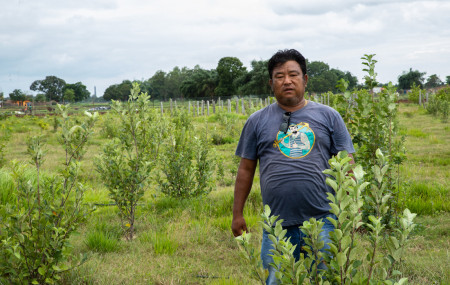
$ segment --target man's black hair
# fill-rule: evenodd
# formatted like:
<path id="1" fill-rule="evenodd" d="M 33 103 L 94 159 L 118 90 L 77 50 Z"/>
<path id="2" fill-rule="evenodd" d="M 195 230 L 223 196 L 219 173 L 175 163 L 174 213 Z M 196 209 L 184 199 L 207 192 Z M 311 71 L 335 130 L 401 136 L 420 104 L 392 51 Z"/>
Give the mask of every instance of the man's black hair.
<path id="1" fill-rule="evenodd" d="M 273 69 L 283 64 L 288 61 L 293 60 L 297 62 L 300 65 L 303 75 L 307 75 L 306 65 L 306 61 L 304 57 L 301 53 L 294 49 L 287 49 L 283 50 L 280 50 L 272 56 L 268 62 L 268 69 L 270 78 L 272 78 Z"/>

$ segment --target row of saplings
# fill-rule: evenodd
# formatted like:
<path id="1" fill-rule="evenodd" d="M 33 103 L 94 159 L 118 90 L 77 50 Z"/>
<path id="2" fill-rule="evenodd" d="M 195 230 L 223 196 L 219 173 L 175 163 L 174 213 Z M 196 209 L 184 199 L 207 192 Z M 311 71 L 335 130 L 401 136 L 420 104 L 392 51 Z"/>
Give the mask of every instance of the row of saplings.
<path id="1" fill-rule="evenodd" d="M 392 196 L 386 192 L 389 183 L 386 174 L 389 170 L 388 160 L 379 149 L 376 154 L 378 162 L 372 167 L 373 178 L 371 182 L 365 181 L 365 173 L 360 165 L 349 164 L 350 159 L 344 151 L 329 160 L 330 168 L 323 172 L 329 176 L 326 180 L 327 184 L 335 190 L 335 195 L 328 194 L 332 212 L 338 219 L 328 218 L 336 228 L 330 234 L 331 244 L 327 254 L 323 254 L 320 250 L 325 246 L 320 236 L 324 222 L 312 218 L 300 227 L 301 231 L 307 236 L 305 249 L 307 256 L 301 255 L 299 260 L 295 260 L 293 253 L 295 248 L 285 237 L 286 232 L 281 225 L 282 221 L 275 216 L 271 216 L 270 208 L 266 205 L 262 215 L 264 229 L 269 233 L 269 237 L 274 244 L 273 255 L 274 262 L 270 265 L 277 269 L 276 276 L 280 284 L 405 284 L 408 279 L 397 270 L 401 261 L 409 235 L 414 228 L 413 219 L 417 216 L 405 208 L 397 223 L 393 228 L 393 220 L 389 225 L 384 222 L 389 209 L 388 201 Z M 261 261 L 249 244 L 251 233 L 245 233 L 241 236 L 236 238 L 244 255 L 248 259 L 252 272 L 252 277 L 265 285 L 266 274 Z M 364 203 L 370 204 L 374 212 L 364 221 L 361 209 Z M 319 269 L 318 264 L 323 262 L 327 265 L 327 269 Z M 361 236 L 357 233 L 364 227 L 366 232 Z"/>
<path id="2" fill-rule="evenodd" d="M 309 236 L 307 240 L 309 255 L 297 261 L 293 258 L 293 246 L 283 238 L 285 234 L 281 227 L 281 222 L 270 216 L 270 209 L 266 208 L 263 214 L 265 229 L 270 233 L 275 245 L 273 266 L 279 269 L 277 275 L 281 284 L 375 284 L 401 284 L 406 281 L 397 270 L 408 236 L 414 226 L 412 221 L 415 215 L 406 210 L 394 225 L 392 219 L 383 219 L 392 204 L 388 180 L 385 175 L 390 169 L 386 158 L 379 150 L 377 154 L 378 162 L 370 171 L 371 182 L 365 182 L 362 167 L 350 165 L 344 153 L 330 160 L 327 182 L 336 192 L 335 196 L 329 196 L 333 213 L 339 218 L 334 222 L 336 229 L 332 235 L 331 254 L 322 256 L 319 250 L 324 244 L 318 239 L 322 223 L 311 219 L 303 224 L 302 230 Z M 85 121 L 74 120 L 67 115 L 68 106 L 57 106 L 62 116 L 60 142 L 65 151 L 64 168 L 54 175 L 40 173 L 45 153 L 43 137 L 33 137 L 27 142 L 28 150 L 36 175 L 32 178 L 24 174 L 27 166 L 22 163 L 13 162 L 11 172 L 16 188 L 14 199 L 0 207 L 0 238 L 1 242 L 0 259 L 0 283 L 11 284 L 50 284 L 57 283 L 62 273 L 84 262 L 87 255 L 73 256 L 70 250 L 69 237 L 86 219 L 93 208 L 83 204 L 84 186 L 79 182 L 80 162 L 86 150 L 86 144 L 93 131 L 98 115 L 87 113 Z M 163 193 L 180 198 L 202 195 L 212 190 L 211 181 L 213 166 L 206 143 L 193 133 L 193 128 L 188 118 L 181 113 L 170 122 L 159 118 L 151 108 L 148 95 L 140 92 L 138 85 L 134 85 L 128 103 L 113 102 L 113 108 L 120 119 L 121 133 L 106 145 L 101 155 L 96 158 L 95 165 L 112 198 L 118 207 L 125 235 L 128 240 L 133 239 L 136 207 L 148 186 L 150 174 L 156 173 L 158 184 Z M 252 265 L 253 276 L 264 284 L 265 274 L 260 261 L 248 244 L 249 234 L 237 238 Z M 363 226 L 369 230 L 364 236 L 371 245 L 366 253 L 359 248 L 356 237 L 359 229 Z M 322 272 L 316 265 L 323 260 L 328 264 L 328 269 Z M 368 272 L 357 270 L 366 261 Z M 385 257 L 380 261 L 380 251 L 387 251 Z M 164 158 L 165 163 L 159 166 L 157 158 Z M 361 213 L 363 204 L 370 210 Z"/>
<path id="3" fill-rule="evenodd" d="M 65 152 L 64 167 L 57 173 L 49 174 L 41 171 L 45 153 L 45 141 L 43 136 L 31 137 L 27 142 L 27 150 L 32 162 L 34 173 L 30 176 L 29 166 L 24 163 L 12 161 L 11 175 L 15 185 L 15 191 L 6 204 L 0 206 L 0 238 L 1 242 L 0 255 L 0 284 L 53 284 L 59 281 L 62 273 L 82 264 L 87 259 L 87 255 L 74 256 L 70 249 L 69 237 L 87 218 L 95 208 L 83 202 L 85 188 L 78 178 L 81 170 L 80 162 L 86 151 L 87 143 L 92 134 L 95 123 L 98 119 L 98 114 L 86 112 L 84 119 L 68 116 L 69 105 L 57 105 L 62 118 L 60 132 L 58 139 Z M 170 121 L 163 120 L 151 107 L 148 94 L 140 93 L 139 85 L 134 85 L 128 103 L 113 102 L 113 108 L 120 121 L 118 136 L 110 140 L 104 148 L 102 154 L 95 158 L 95 165 L 102 180 L 118 208 L 126 240 L 133 240 L 136 208 L 150 182 L 150 175 L 156 175 L 161 192 L 174 197 L 185 198 L 207 194 L 212 190 L 212 174 L 214 166 L 207 144 L 194 134 L 193 125 L 186 114 L 181 113 Z M 165 163 L 157 163 L 164 159 Z"/>

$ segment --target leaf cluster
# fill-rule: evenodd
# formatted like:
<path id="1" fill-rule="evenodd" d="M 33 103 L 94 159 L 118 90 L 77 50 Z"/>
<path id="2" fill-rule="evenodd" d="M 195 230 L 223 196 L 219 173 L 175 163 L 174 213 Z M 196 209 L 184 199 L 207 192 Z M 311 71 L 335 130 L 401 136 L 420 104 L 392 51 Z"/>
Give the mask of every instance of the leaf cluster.
<path id="1" fill-rule="evenodd" d="M 350 133 L 356 150 L 355 154 L 355 160 L 361 165 L 368 176 L 370 180 L 374 175 L 372 166 L 377 162 L 376 154 L 376 150 L 379 149 L 384 153 L 388 154 L 390 167 L 395 164 L 401 164 L 404 158 L 404 150 L 403 146 L 404 138 L 398 137 L 398 111 L 397 94 L 394 87 L 390 82 L 379 94 L 374 94 L 364 89 L 353 92 L 353 94 L 347 91 L 345 82 L 340 82 L 339 87 L 343 94 L 339 98 L 335 98 L 332 106 L 336 108 L 343 118 Z M 392 206 L 397 194 L 394 190 L 394 172 L 390 169 L 387 171 L 388 183 L 383 189 L 391 195 L 389 212 L 382 221 L 387 224 L 391 218 L 399 215 L 397 207 Z M 366 77 L 366 85 L 372 89 L 376 84 L 376 74 L 374 70 L 376 61 L 373 55 L 365 55 L 363 65 L 368 67 L 364 69 L 368 74 Z M 363 209 L 364 214 L 363 218 L 366 223 L 368 216 L 376 211 L 372 208 L 370 203 L 365 203 Z"/>
<path id="2" fill-rule="evenodd" d="M 299 228 L 307 236 L 305 239 L 307 255 L 301 254 L 299 260 L 295 260 L 293 253 L 295 248 L 285 236 L 286 232 L 281 225 L 282 220 L 278 220 L 277 216 L 271 216 L 270 208 L 266 205 L 262 217 L 264 221 L 263 226 L 274 245 L 273 256 L 274 263 L 270 265 L 277 270 L 276 276 L 280 284 L 405 284 L 407 279 L 396 269 L 401 260 L 409 235 L 414 228 L 413 218 L 416 216 L 406 209 L 400 219 L 399 226 L 388 235 L 385 226 L 381 221 L 383 213 L 387 211 L 387 205 L 388 195 L 383 195 L 383 190 L 380 186 L 385 179 L 387 158 L 379 151 L 377 151 L 378 164 L 374 165 L 376 176 L 374 181 L 366 181 L 364 169 L 359 165 L 349 165 L 350 159 L 345 152 L 341 152 L 329 161 L 330 169 L 323 171 L 327 176 L 326 183 L 335 190 L 335 195 L 329 193 L 331 211 L 337 218 L 327 217 L 336 229 L 330 233 L 331 244 L 325 255 L 321 251 L 325 243 L 319 238 L 324 223 L 313 218 L 306 222 Z M 365 224 L 362 219 L 361 207 L 364 203 L 363 194 L 370 185 L 374 197 L 378 197 L 377 204 L 380 211 L 379 215 L 371 215 L 367 224 L 369 231 L 365 238 L 371 246 L 363 248 L 358 242 L 357 235 L 358 230 Z M 253 275 L 259 282 L 262 278 L 260 264 L 254 258 L 246 237 L 237 239 L 243 252 L 252 265 Z M 326 269 L 319 269 L 318 264 L 322 262 L 326 264 Z M 368 273 L 362 269 L 367 268 Z M 360 256 L 363 251 L 367 252 Z"/>
<path id="3" fill-rule="evenodd" d="M 162 193 L 172 197 L 183 198 L 187 198 L 201 196 L 209 193 L 212 189 L 212 183 L 213 171 L 215 167 L 214 161 L 211 157 L 209 146 L 206 137 L 200 134 L 194 135 L 195 131 L 187 113 L 181 111 L 173 119 L 172 131 L 169 137 L 169 142 L 165 145 L 163 158 L 165 162 L 162 166 L 162 173 L 158 178 L 158 183 Z"/>
<path id="4" fill-rule="evenodd" d="M 46 152 L 44 148 L 45 142 L 42 136 L 30 138 L 27 142 L 27 152 L 31 158 L 31 162 L 36 172 L 36 179 L 34 183 L 25 170 L 27 166 L 14 161 L 12 171 L 16 189 L 16 201 L 5 205 L 0 208 L 0 219 L 3 226 L 0 235 L 1 244 L 0 253 L 0 283 L 7 282 L 13 284 L 55 284 L 60 278 L 60 274 L 85 261 L 86 256 L 74 257 L 70 251 L 71 246 L 69 242 L 70 235 L 84 222 L 91 209 L 82 204 L 85 187 L 77 181 L 80 168 L 80 161 L 85 151 L 85 147 L 98 114 L 88 114 L 85 121 L 77 125 L 67 116 L 68 106 L 58 106 L 65 121 L 62 128 L 61 141 L 66 151 L 64 166 L 59 174 L 51 176 L 43 176 L 40 169 Z"/>

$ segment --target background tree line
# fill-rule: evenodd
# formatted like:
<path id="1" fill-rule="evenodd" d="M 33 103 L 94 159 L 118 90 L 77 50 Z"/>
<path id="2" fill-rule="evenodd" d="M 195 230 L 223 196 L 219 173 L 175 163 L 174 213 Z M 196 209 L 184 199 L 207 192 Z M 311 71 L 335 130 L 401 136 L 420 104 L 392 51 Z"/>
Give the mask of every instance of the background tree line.
<path id="1" fill-rule="evenodd" d="M 28 94 L 20 89 L 16 89 L 9 93 L 9 99 L 18 102 L 29 101 L 33 100 L 37 102 L 51 101 L 62 102 L 77 102 L 82 101 L 90 97 L 90 93 L 87 89 L 85 85 L 80 82 L 74 83 L 73 84 L 67 83 L 62 79 L 55 76 L 48 76 L 42 80 L 35 80 L 30 86 L 30 90 L 35 91 L 41 92 L 35 96 Z M 3 92 L 2 95 L 3 98 Z"/>
<path id="2" fill-rule="evenodd" d="M 161 70 L 157 71 L 150 79 L 141 81 L 137 80 L 133 81 L 139 83 L 143 91 L 151 95 L 152 99 L 166 100 L 170 98 L 177 98 L 222 97 L 236 95 L 266 95 L 271 93 L 270 88 L 268 84 L 269 76 L 267 69 L 267 64 L 268 60 L 253 60 L 249 71 L 237 57 L 225 57 L 220 59 L 215 69 L 204 69 L 197 65 L 192 69 L 185 67 L 181 68 L 175 67 L 167 73 Z M 337 92 L 336 85 L 339 80 L 343 78 L 349 82 L 349 88 L 355 88 L 357 84 L 357 78 L 349 72 L 344 72 L 334 68 L 330 68 L 328 64 L 318 61 L 308 62 L 308 75 L 309 77 L 308 88 L 309 93 L 320 93 L 330 91 Z M 111 85 L 105 91 L 103 98 L 106 100 L 126 100 L 129 96 L 132 83 L 130 80 L 124 80 L 122 83 Z"/>
<path id="3" fill-rule="evenodd" d="M 181 68 L 177 66 L 168 72 L 160 70 L 147 80 L 124 80 L 120 83 L 109 86 L 104 92 L 103 99 L 108 101 L 113 99 L 124 101 L 128 99 L 133 82 L 139 83 L 142 91 L 148 93 L 152 99 L 165 100 L 172 98 L 206 98 L 223 97 L 237 95 L 267 95 L 271 93 L 268 81 L 267 60 L 252 60 L 249 71 L 237 57 L 222 57 L 215 69 L 204 69 L 197 65 L 193 68 L 185 67 Z M 79 102 L 91 97 L 85 85 L 80 82 L 72 84 L 67 83 L 62 79 L 55 76 L 48 76 L 44 79 L 34 81 L 30 86 L 30 90 L 41 92 L 34 97 L 35 101 Z M 309 79 L 307 89 L 310 94 L 323 93 L 330 91 L 335 93 L 340 91 L 335 87 L 340 79 L 344 79 L 349 83 L 348 90 L 360 88 L 357 78 L 349 72 L 330 67 L 327 63 L 320 61 L 307 61 L 307 67 Z M 446 77 L 445 83 L 434 73 L 425 79 L 426 72 L 411 69 L 408 71 L 404 71 L 398 78 L 397 90 L 409 90 L 416 86 L 423 88 L 435 88 L 450 83 L 450 76 Z M 19 89 L 16 89 L 8 95 L 11 100 L 22 102 L 26 100 L 33 100 L 33 96 L 26 93 Z M 1 92 L 0 101 L 5 97 Z"/>
<path id="4" fill-rule="evenodd" d="M 185 67 L 181 68 L 177 66 L 168 72 L 160 70 L 147 80 L 136 81 L 125 80 L 121 83 L 109 86 L 105 91 L 103 98 L 107 100 L 127 100 L 133 82 L 138 82 L 142 90 L 151 95 L 152 99 L 165 100 L 172 98 L 206 98 L 223 97 L 237 95 L 266 95 L 271 93 L 268 81 L 267 60 L 252 60 L 249 71 L 237 57 L 225 57 L 220 59 L 215 69 L 204 69 L 197 65 L 192 69 Z M 307 90 L 310 94 L 330 92 L 339 92 L 336 86 L 340 79 L 345 79 L 349 84 L 348 89 L 351 90 L 362 87 L 355 76 L 349 72 L 330 67 L 327 63 L 320 61 L 307 61 L 307 66 L 309 79 Z M 440 86 L 444 84 L 435 73 L 425 80 L 426 73 L 411 69 L 407 72 L 403 72 L 398 78 L 398 89 L 408 90 L 415 86 L 423 88 L 431 88 Z M 446 83 L 450 85 L 450 76 L 446 77 Z"/>

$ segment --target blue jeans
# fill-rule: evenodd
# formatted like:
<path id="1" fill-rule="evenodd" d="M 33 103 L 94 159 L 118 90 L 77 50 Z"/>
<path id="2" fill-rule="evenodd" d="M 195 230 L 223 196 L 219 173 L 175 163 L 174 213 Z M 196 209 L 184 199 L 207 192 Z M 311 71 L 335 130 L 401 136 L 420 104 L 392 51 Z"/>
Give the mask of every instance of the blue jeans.
<path id="1" fill-rule="evenodd" d="M 266 280 L 266 285 L 274 285 L 278 284 L 275 275 L 276 269 L 268 264 L 273 263 L 272 252 L 269 250 L 274 249 L 272 241 L 268 237 L 269 234 L 263 229 L 263 234 L 261 248 L 261 259 L 263 263 L 263 267 L 268 270 L 269 274 Z M 285 238 L 290 238 L 290 242 L 294 245 L 297 245 L 293 253 L 296 260 L 299 260 L 300 256 L 300 252 L 306 255 L 306 251 L 301 249 L 306 245 L 303 239 L 307 236 L 303 233 L 302 233 L 298 225 L 294 226 L 282 227 L 287 230 Z M 323 221 L 324 223 L 321 234 L 320 235 L 325 244 L 321 251 L 321 252 L 326 253 L 326 250 L 330 248 L 328 244 L 331 241 L 329 237 L 329 232 L 334 231 L 334 225 L 325 217 L 332 217 L 336 220 L 336 216 L 332 214 L 328 214 L 318 219 Z M 326 265 L 322 263 L 317 266 L 321 269 L 326 269 Z"/>

